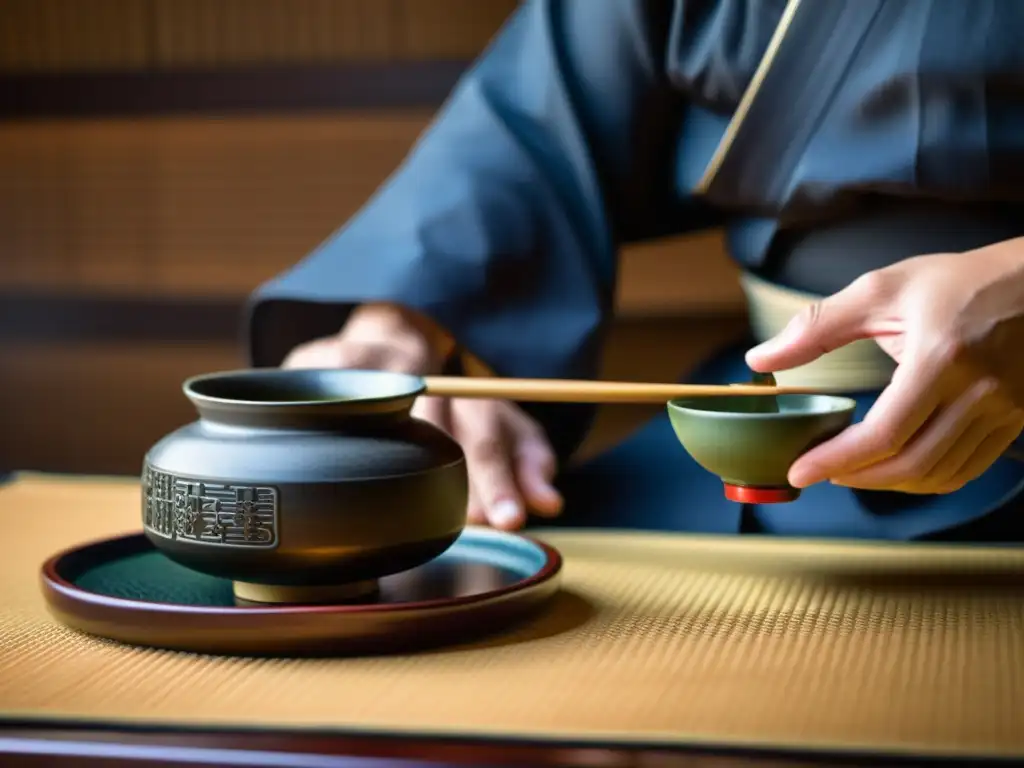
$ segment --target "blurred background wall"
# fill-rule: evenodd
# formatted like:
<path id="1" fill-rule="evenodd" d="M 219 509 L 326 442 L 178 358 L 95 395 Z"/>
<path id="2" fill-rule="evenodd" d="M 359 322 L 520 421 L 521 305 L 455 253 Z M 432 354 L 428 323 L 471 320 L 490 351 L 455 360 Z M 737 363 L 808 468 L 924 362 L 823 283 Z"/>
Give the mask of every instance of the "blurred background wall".
<path id="1" fill-rule="evenodd" d="M 194 415 L 180 392 L 181 379 L 196 373 L 241 365 L 241 306 L 257 284 L 302 257 L 345 221 L 396 167 L 462 71 L 515 8 L 515 0 L 0 0 L 0 467 L 70 472 L 135 473 L 149 444 Z M 605 377 L 672 379 L 713 346 L 740 333 L 745 321 L 734 273 L 715 233 L 632 248 L 623 254 L 620 317 L 608 349 Z M 617 407 L 602 415 L 590 451 L 627 431 L 644 412 Z"/>

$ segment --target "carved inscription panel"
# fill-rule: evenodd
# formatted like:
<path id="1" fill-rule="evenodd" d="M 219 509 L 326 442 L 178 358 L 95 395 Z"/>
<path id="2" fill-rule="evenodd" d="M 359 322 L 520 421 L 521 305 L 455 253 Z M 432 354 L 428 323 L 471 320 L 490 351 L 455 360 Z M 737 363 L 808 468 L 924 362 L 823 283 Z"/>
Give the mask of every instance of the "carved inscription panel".
<path id="1" fill-rule="evenodd" d="M 214 484 L 176 476 L 154 469 L 147 465 L 143 472 L 143 524 L 146 530 L 158 536 L 217 546 L 270 548 L 278 543 L 278 496 L 275 488 L 262 486 Z"/>

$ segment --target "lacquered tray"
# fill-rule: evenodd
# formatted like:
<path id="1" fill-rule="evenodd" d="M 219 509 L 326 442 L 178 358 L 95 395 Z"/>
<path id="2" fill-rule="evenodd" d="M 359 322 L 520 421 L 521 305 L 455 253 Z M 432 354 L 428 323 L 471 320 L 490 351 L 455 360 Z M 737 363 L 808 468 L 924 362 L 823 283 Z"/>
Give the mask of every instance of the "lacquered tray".
<path id="1" fill-rule="evenodd" d="M 268 605 L 245 603 L 234 597 L 231 582 L 192 571 L 167 559 L 140 534 L 104 540 L 65 551 L 49 559 L 42 568 L 42 588 L 50 611 L 60 622 L 83 632 L 128 644 L 205 653 L 249 655 L 287 655 L 317 653 L 360 654 L 408 651 L 444 644 L 465 642 L 513 626 L 540 609 L 559 589 L 562 560 L 556 549 L 527 537 L 481 528 L 467 528 L 458 541 L 438 559 L 417 568 L 382 579 L 378 596 L 370 602 L 346 605 Z"/>

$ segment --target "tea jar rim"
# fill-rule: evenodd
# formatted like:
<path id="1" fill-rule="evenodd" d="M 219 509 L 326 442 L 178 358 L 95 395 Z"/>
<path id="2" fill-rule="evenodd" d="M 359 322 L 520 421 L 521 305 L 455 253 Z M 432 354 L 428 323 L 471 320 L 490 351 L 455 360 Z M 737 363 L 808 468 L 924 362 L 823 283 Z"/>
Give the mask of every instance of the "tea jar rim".
<path id="1" fill-rule="evenodd" d="M 200 408 L 205 405 L 214 406 L 271 409 L 352 406 L 375 406 L 412 401 L 427 390 L 423 378 L 410 374 L 366 369 L 314 368 L 303 369 L 251 368 L 204 373 L 190 377 L 183 382 L 182 389 L 187 398 Z M 316 380 L 328 386 L 322 388 L 323 395 L 314 397 L 276 398 L 232 397 L 203 391 L 202 385 L 217 382 L 225 384 L 233 380 L 251 385 L 258 380 L 271 384 L 295 379 Z M 381 392 L 367 394 L 365 389 L 347 395 L 342 390 L 345 381 L 380 386 Z M 315 385 L 307 390 L 317 389 Z"/>

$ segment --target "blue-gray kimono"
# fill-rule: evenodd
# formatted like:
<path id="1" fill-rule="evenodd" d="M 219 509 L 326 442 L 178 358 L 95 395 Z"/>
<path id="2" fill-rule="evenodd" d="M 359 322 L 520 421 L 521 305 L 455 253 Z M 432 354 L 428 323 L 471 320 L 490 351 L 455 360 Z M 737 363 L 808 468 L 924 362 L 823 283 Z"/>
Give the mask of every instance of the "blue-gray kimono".
<path id="1" fill-rule="evenodd" d="M 594 378 L 613 300 L 617 251 L 623 243 L 725 225 L 731 254 L 743 268 L 776 282 L 820 294 L 832 293 L 863 272 L 921 252 L 960 251 L 1024 234 L 1024 215 L 1015 204 L 1024 188 L 1024 2 L 1017 0 L 545 0 L 527 0 L 464 78 L 400 170 L 352 221 L 298 265 L 260 289 L 254 300 L 251 327 L 253 365 L 277 365 L 295 344 L 338 331 L 352 305 L 368 301 L 397 301 L 430 315 L 502 376 Z M 720 482 L 687 459 L 662 416 L 614 450 L 563 475 L 567 523 L 732 533 L 750 529 L 777 534 L 908 539 L 966 530 L 971 537 L 1013 537 L 1013 502 L 1024 493 L 1024 466 L 1006 458 L 960 492 L 935 498 L 853 491 L 824 484 L 807 489 L 796 503 L 748 508 L 724 500 Z M 549 404 L 528 408 L 543 423 L 561 457 L 569 455 L 589 428 L 590 407 Z M 711 360 L 691 381 L 731 381 L 747 376 L 738 349 Z M 874 395 L 859 396 L 861 417 Z"/>

